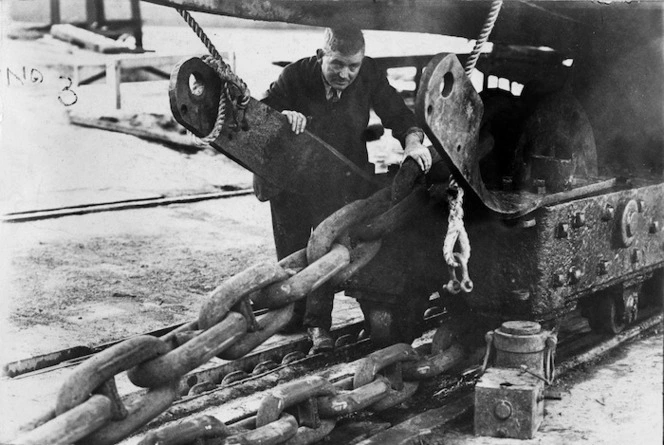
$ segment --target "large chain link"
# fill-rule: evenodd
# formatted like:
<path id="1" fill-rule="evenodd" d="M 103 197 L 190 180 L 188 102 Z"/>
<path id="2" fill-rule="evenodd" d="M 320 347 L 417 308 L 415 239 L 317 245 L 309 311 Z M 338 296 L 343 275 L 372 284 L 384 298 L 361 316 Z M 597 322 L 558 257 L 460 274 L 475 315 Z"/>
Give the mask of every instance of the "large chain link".
<path id="1" fill-rule="evenodd" d="M 401 343 L 376 351 L 355 363 L 354 373 L 346 378 L 339 378 L 333 383 L 319 375 L 309 376 L 280 385 L 262 398 L 254 416 L 229 426 L 210 416 L 203 416 L 165 427 L 147 434 L 138 445 L 174 444 L 189 444 L 197 440 L 200 445 L 217 444 L 220 438 L 224 444 L 274 444 L 304 445 L 318 442 L 331 432 L 339 418 L 364 410 L 379 412 L 399 404 L 413 395 L 418 388 L 420 380 L 437 376 L 459 363 L 464 355 L 462 348 L 456 345 L 437 355 L 422 358 L 410 345 Z M 200 427 L 196 429 L 193 425 L 213 425 L 216 432 L 211 434 Z M 288 408 L 297 413 L 296 418 L 285 413 Z"/>
<path id="2" fill-rule="evenodd" d="M 228 360 L 241 358 L 282 328 L 292 317 L 293 304 L 327 282 L 339 287 L 377 254 L 381 245 L 380 238 L 397 229 L 427 201 L 425 188 L 415 187 L 410 194 L 396 203 L 392 202 L 392 191 L 388 187 L 366 199 L 353 202 L 334 213 L 315 229 L 306 248 L 280 261 L 262 263 L 245 270 L 223 283 L 212 292 L 202 305 L 198 320 L 187 324 L 160 338 L 139 336 L 110 347 L 82 364 L 71 373 L 61 388 L 55 406 L 30 425 L 30 430 L 11 442 L 18 444 L 67 444 L 71 443 L 112 444 L 121 441 L 171 406 L 178 396 L 179 383 L 183 376 L 216 356 Z M 305 444 L 322 438 L 334 428 L 334 417 L 368 407 L 379 411 L 399 403 L 417 390 L 417 381 L 403 381 L 403 371 L 412 380 L 436 376 L 462 357 L 460 351 L 453 349 L 449 353 L 421 359 L 408 344 L 393 345 L 366 357 L 352 380 L 334 384 L 317 381 L 302 390 L 290 386 L 266 399 L 266 407 L 240 432 L 228 438 L 227 443 L 274 443 Z M 229 436 L 229 430 L 210 419 L 201 419 L 182 426 L 192 434 L 159 432 L 146 436 L 143 443 L 185 443 L 199 438 Z M 132 383 L 149 389 L 139 400 L 125 407 L 115 388 L 114 376 L 126 370 Z M 244 106 L 249 94 L 244 83 L 231 76 L 221 64 L 212 59 L 216 72 L 241 92 L 236 105 Z M 294 417 L 282 411 L 285 402 L 301 406 L 300 425 Z M 265 314 L 255 317 L 251 307 L 269 308 Z M 164 437 L 178 437 L 177 441 L 160 441 Z M 229 94 L 229 87 L 225 87 L 220 102 Z"/>
<path id="3" fill-rule="evenodd" d="M 278 262 L 265 262 L 251 267 L 227 280 L 210 293 L 202 305 L 198 320 L 184 325 L 160 338 L 141 336 L 130 339 L 105 350 L 82 364 L 69 375 L 60 390 L 55 408 L 31 426 L 32 430 L 17 439 L 16 443 L 69 443 L 81 440 L 90 443 L 116 443 L 129 435 L 168 408 L 176 398 L 179 381 L 186 374 L 216 356 L 228 360 L 241 358 L 282 328 L 292 316 L 293 302 L 301 299 L 328 281 L 338 287 L 377 254 L 381 244 L 380 237 L 396 229 L 425 201 L 422 188 L 415 188 L 411 194 L 391 208 L 391 190 L 386 188 L 365 199 L 353 202 L 334 213 L 315 229 L 307 247 Z M 149 388 L 143 398 L 126 408 L 115 390 L 114 376 L 126 370 L 130 381 L 138 386 Z M 252 306 L 270 309 L 264 314 L 254 318 Z M 290 420 L 286 417 L 280 421 L 286 426 Z M 307 436 L 316 437 L 320 434 L 310 431 Z M 361 237 L 349 235 L 355 230 Z"/>

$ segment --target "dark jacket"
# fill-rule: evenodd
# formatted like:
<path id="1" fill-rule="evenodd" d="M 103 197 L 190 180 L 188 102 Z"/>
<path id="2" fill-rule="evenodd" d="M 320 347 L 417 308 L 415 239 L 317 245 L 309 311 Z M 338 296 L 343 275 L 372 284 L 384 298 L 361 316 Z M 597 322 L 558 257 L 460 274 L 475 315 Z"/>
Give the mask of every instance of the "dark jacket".
<path id="1" fill-rule="evenodd" d="M 335 103 L 327 101 L 320 63 L 315 56 L 294 62 L 285 67 L 278 79 L 271 86 L 263 102 L 279 111 L 288 110 L 298 111 L 306 116 L 308 120 L 306 129 L 331 145 L 364 170 L 369 170 L 366 146 L 365 131 L 369 121 L 369 114 L 372 107 L 380 118 L 384 126 L 391 129 L 393 136 L 403 144 L 408 131 L 417 125 L 414 115 L 406 106 L 396 90 L 389 85 L 385 73 L 379 70 L 375 61 L 368 57 L 364 58 L 360 71 L 353 83 L 344 90 L 339 101 Z M 255 194 L 262 200 L 268 199 L 279 191 L 258 177 L 254 179 Z M 335 183 L 329 186 L 333 189 L 343 185 L 347 170 L 340 165 L 331 168 L 339 168 L 339 173 L 334 175 Z M 344 188 L 352 189 L 353 184 L 345 184 Z"/>

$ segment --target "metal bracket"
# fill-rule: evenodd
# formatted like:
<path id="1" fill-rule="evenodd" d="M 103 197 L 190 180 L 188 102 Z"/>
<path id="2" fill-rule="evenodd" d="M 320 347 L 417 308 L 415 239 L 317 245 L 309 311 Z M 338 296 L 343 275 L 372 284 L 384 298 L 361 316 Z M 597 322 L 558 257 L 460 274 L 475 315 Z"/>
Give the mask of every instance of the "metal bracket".
<path id="1" fill-rule="evenodd" d="M 227 118 L 227 126 L 211 144 L 216 149 L 274 186 L 298 193 L 324 197 L 329 191 L 325 189 L 332 179 L 338 177 L 340 171 L 347 173 L 348 179 L 359 178 L 374 185 L 379 185 L 375 179 L 331 146 L 307 131 L 297 136 L 292 132 L 285 116 L 261 102 L 251 99 L 245 111 L 248 126 L 240 129 L 231 122 L 230 112 Z M 180 62 L 173 70 L 170 81 L 169 94 L 172 114 L 178 122 L 198 137 L 209 135 L 214 126 L 222 84 L 215 71 L 197 57 Z M 195 89 L 189 85 L 195 79 Z"/>
<path id="2" fill-rule="evenodd" d="M 429 138 L 443 158 L 448 159 L 456 172 L 481 200 L 487 208 L 508 218 L 514 218 L 528 213 L 541 205 L 541 196 L 527 192 L 508 192 L 488 190 L 481 177 L 479 165 L 480 154 L 477 148 L 479 143 L 479 131 L 483 113 L 483 103 L 455 54 L 442 53 L 435 56 L 427 66 L 423 74 L 416 102 L 416 113 Z"/>

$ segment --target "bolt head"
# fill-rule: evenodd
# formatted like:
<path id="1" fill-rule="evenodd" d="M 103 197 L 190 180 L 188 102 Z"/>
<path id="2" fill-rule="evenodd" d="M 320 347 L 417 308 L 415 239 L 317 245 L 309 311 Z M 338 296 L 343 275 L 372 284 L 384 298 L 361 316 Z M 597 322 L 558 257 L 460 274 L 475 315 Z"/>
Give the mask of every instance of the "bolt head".
<path id="1" fill-rule="evenodd" d="M 576 267 L 572 267 L 570 270 L 570 280 L 574 285 L 574 283 L 578 283 L 583 275 L 583 272 L 580 268 Z"/>
<path id="2" fill-rule="evenodd" d="M 512 407 L 510 403 L 506 401 L 502 400 L 496 404 L 494 408 L 494 414 L 498 419 L 502 420 L 506 420 L 511 416 L 512 412 Z"/>
<path id="3" fill-rule="evenodd" d="M 660 229 L 660 225 L 659 221 L 655 220 L 652 220 L 650 225 L 649 228 L 649 232 L 652 234 L 658 233 Z"/>
<path id="4" fill-rule="evenodd" d="M 598 272 L 600 275 L 604 275 L 608 274 L 608 270 L 610 263 L 610 261 L 606 260 L 601 260 L 598 265 Z"/>
<path id="5" fill-rule="evenodd" d="M 565 274 L 561 273 L 555 273 L 553 276 L 553 282 L 554 286 L 559 287 L 563 286 L 566 282 L 566 278 Z"/>
<path id="6" fill-rule="evenodd" d="M 560 223 L 558 227 L 557 233 L 557 237 L 562 239 L 564 238 L 568 238 L 570 229 L 568 223 Z"/>

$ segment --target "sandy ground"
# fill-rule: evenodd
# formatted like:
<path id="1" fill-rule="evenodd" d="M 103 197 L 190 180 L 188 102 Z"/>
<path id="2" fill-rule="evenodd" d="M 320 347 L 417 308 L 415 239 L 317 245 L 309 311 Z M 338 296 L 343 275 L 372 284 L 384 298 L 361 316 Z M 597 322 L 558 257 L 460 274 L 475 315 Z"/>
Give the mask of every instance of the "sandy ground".
<path id="1" fill-rule="evenodd" d="M 545 400 L 545 417 L 535 437 L 529 440 L 503 439 L 473 436 L 472 423 L 451 427 L 446 434 L 431 443 L 451 445 L 559 445 L 576 444 L 599 445 L 618 445 L 625 444 L 654 445 L 661 444 L 663 439 L 662 396 L 662 366 L 663 346 L 661 330 L 658 335 L 637 341 L 610 354 L 599 362 L 573 371 L 559 379 L 554 386 L 565 393 L 561 401 Z"/>
<path id="2" fill-rule="evenodd" d="M 274 257 L 268 207 L 251 196 L 199 203 L 62 218 L 29 223 L 0 225 L 0 294 L 2 305 L 0 363 L 81 344 L 94 345 L 195 318 L 204 295 L 226 278 L 259 260 Z M 42 69 L 48 78 L 41 85 L 3 86 L 2 144 L 0 151 L 0 198 L 4 212 L 58 203 L 71 205 L 95 201 L 215 191 L 226 185 L 249 185 L 250 175 L 229 161 L 205 151 L 190 156 L 131 136 L 70 126 L 56 94 L 62 87 L 57 70 Z M 570 381 L 570 397 L 549 406 L 547 419 L 537 440 L 522 443 L 661 443 L 662 395 L 662 335 L 635 345 L 608 367 L 595 368 Z M 312 54 L 320 32 L 309 30 L 283 33 L 278 40 L 270 30 L 212 30 L 213 41 L 238 52 L 238 69 L 254 91 L 262 91 L 279 70 L 269 62 Z M 187 29 L 145 30 L 147 48 L 199 52 L 203 49 Z M 33 45 L 3 42 L 3 55 L 12 55 L 1 68 L 19 67 L 32 56 Z M 387 33 L 369 33 L 368 46 L 379 53 L 393 45 L 407 51 L 416 49 L 409 41 L 386 39 Z M 79 89 L 80 105 L 108 107 L 107 98 L 91 89 Z M 463 429 L 450 433 L 449 443 L 517 443 L 513 441 L 469 438 Z M 127 95 L 127 107 L 146 105 L 140 96 Z M 11 409 L 6 400 L 2 401 L 4 411 Z"/>

